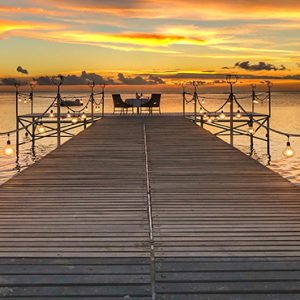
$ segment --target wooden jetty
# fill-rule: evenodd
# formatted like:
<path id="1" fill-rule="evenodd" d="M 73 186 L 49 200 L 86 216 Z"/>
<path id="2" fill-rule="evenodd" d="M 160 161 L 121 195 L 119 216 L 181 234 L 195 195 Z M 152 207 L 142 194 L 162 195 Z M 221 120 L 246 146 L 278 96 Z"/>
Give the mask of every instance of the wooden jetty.
<path id="1" fill-rule="evenodd" d="M 105 117 L 0 187 L 0 298 L 19 299 L 160 299 L 261 300 L 300 299 L 300 189 L 278 175 L 183 117 Z"/>

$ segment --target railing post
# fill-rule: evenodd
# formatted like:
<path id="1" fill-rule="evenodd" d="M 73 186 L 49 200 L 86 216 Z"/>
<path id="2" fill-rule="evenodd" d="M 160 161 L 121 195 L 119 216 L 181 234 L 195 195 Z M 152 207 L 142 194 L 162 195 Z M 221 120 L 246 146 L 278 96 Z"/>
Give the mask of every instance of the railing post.
<path id="1" fill-rule="evenodd" d="M 36 126 L 35 123 L 35 117 L 32 117 L 32 150 L 34 150 L 35 146 L 35 130 Z"/>
<path id="2" fill-rule="evenodd" d="M 267 132 L 266 136 L 267 140 L 267 153 L 269 161 L 270 163 L 271 158 L 270 139 L 270 116 L 268 116 L 267 119 Z"/>
<path id="3" fill-rule="evenodd" d="M 185 96 L 186 92 L 184 84 L 182 84 L 182 90 L 183 88 L 182 97 L 182 102 L 183 116 L 185 119 L 186 115 L 186 98 Z"/>
<path id="4" fill-rule="evenodd" d="M 233 93 L 233 87 L 231 82 L 230 87 L 231 90 L 230 95 L 230 144 L 233 145 L 234 143 L 233 135 L 234 133 L 233 126 L 234 128 L 233 113 L 234 104 Z"/>
<path id="5" fill-rule="evenodd" d="M 255 110 L 256 93 L 255 91 L 256 85 L 253 84 L 252 87 L 252 107 L 251 105 L 252 109 L 252 114 L 254 114 Z"/>
<path id="6" fill-rule="evenodd" d="M 31 109 L 31 114 L 35 113 L 34 112 L 34 101 L 33 103 L 34 99 L 34 91 L 35 83 L 33 82 L 31 82 L 30 85 L 31 90 L 30 93 Z"/>
<path id="7" fill-rule="evenodd" d="M 102 101 L 101 99 L 102 103 L 102 119 L 104 116 L 105 102 L 105 90 L 106 84 L 103 84 L 102 89 Z"/>
<path id="8" fill-rule="evenodd" d="M 194 107 L 194 121 L 196 124 L 197 120 L 197 97 L 198 99 L 197 90 L 197 82 L 193 81 L 194 91 L 193 99 Z"/>
<path id="9" fill-rule="evenodd" d="M 16 114 L 16 152 L 17 158 L 19 155 L 19 88 L 17 83 L 15 84 L 16 94 L 15 100 Z"/>
<path id="10" fill-rule="evenodd" d="M 268 96 L 269 100 L 268 98 L 269 102 L 269 117 L 271 117 L 272 110 L 272 106 L 271 91 L 271 87 L 274 85 L 270 82 L 267 83 L 268 87 Z"/>
<path id="11" fill-rule="evenodd" d="M 60 88 L 63 83 L 64 77 L 62 76 L 58 76 L 59 82 L 58 80 L 57 87 L 57 95 L 56 99 L 57 107 L 57 146 L 60 146 L 61 144 L 61 99 Z"/>
<path id="12" fill-rule="evenodd" d="M 95 103 L 94 98 L 94 93 L 95 83 L 96 82 L 92 81 L 90 83 L 89 81 L 89 86 L 91 89 L 90 102 L 91 100 L 91 115 L 92 123 L 94 123 L 94 101 Z"/>
<path id="13" fill-rule="evenodd" d="M 230 94 L 229 98 L 230 104 L 230 144 L 233 145 L 234 143 L 234 105 L 234 99 L 233 88 L 233 84 L 235 84 L 237 82 L 238 78 L 236 75 L 227 75 L 226 78 L 227 83 L 230 85 Z"/>

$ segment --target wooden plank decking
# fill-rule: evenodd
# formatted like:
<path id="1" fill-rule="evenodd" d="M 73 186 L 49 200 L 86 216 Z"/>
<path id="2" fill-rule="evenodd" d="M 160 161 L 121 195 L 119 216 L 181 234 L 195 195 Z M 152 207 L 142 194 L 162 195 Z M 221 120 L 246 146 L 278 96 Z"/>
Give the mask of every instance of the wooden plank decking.
<path id="1" fill-rule="evenodd" d="M 300 299 L 300 189 L 199 127 L 180 117 L 109 117 L 103 119 L 0 187 L 0 298 L 23 299 L 214 299 L 218 300 L 249 299 Z"/>

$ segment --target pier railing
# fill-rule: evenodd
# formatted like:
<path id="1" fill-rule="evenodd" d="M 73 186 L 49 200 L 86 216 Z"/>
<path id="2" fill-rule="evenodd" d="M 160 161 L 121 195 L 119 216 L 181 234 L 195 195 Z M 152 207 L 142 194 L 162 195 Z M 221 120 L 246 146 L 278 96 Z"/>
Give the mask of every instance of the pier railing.
<path id="1" fill-rule="evenodd" d="M 0 136 L 7 135 L 7 142 L 4 151 L 5 155 L 10 156 L 16 154 L 18 159 L 19 153 L 19 147 L 24 144 L 31 143 L 34 150 L 36 140 L 48 137 L 57 137 L 57 146 L 61 145 L 62 138 L 74 136 L 73 130 L 80 127 L 85 128 L 97 120 L 103 118 L 104 114 L 105 88 L 105 84 L 101 85 L 101 91 L 96 93 L 95 90 L 96 85 L 93 81 L 88 84 L 91 90 L 90 94 L 85 96 L 81 96 L 63 97 L 61 93 L 61 87 L 63 83 L 63 76 L 59 76 L 55 81 L 57 88 L 57 92 L 54 97 L 44 96 L 41 95 L 37 96 L 34 92 L 35 84 L 30 84 L 30 93 L 20 92 L 19 85 L 15 84 L 16 128 L 9 131 L 0 133 Z M 42 112 L 35 112 L 35 100 L 39 98 L 51 101 L 49 106 Z M 21 103 L 30 104 L 30 113 L 24 114 L 20 114 L 19 106 Z M 69 104 L 71 100 L 76 99 L 81 102 L 81 107 L 77 109 Z M 12 148 L 11 137 L 14 133 L 16 137 L 16 149 Z M 21 142 L 20 135 L 23 131 L 25 135 Z M 63 106 L 66 112 L 61 111 Z M 86 99 L 86 103 L 82 102 Z"/>
<path id="2" fill-rule="evenodd" d="M 105 89 L 105 84 L 100 86 L 101 92 L 95 92 L 96 84 L 92 81 L 88 83 L 90 90 L 90 94 L 83 96 L 64 97 L 61 93 L 61 88 L 64 79 L 63 76 L 58 76 L 55 81 L 57 88 L 57 92 L 54 97 L 42 96 L 43 95 L 36 96 L 34 92 L 35 84 L 30 84 L 30 91 L 27 93 L 21 92 L 18 85 L 15 85 L 16 90 L 15 94 L 16 112 L 16 128 L 10 131 L 0 133 L 7 136 L 7 141 L 4 151 L 5 155 L 10 156 L 16 153 L 18 158 L 20 145 L 26 144 L 31 142 L 33 150 L 37 140 L 47 137 L 57 137 L 57 146 L 61 145 L 62 138 L 68 138 L 74 136 L 73 130 L 81 127 L 85 128 L 94 122 L 104 117 Z M 270 127 L 270 120 L 272 112 L 272 82 L 266 81 L 267 90 L 262 93 L 256 93 L 256 85 L 252 85 L 252 93 L 248 96 L 237 97 L 233 89 L 238 80 L 237 76 L 227 75 L 226 80 L 230 88 L 229 92 L 220 106 L 213 110 L 209 110 L 206 106 L 206 101 L 221 99 L 208 95 L 200 94 L 199 89 L 201 82 L 193 81 L 191 84 L 193 89 L 192 93 L 187 92 L 187 85 L 182 83 L 182 108 L 183 116 L 191 119 L 197 124 L 203 127 L 205 125 L 220 129 L 214 135 L 221 136 L 230 136 L 230 143 L 234 145 L 234 135 L 242 135 L 249 136 L 251 149 L 253 149 L 255 139 L 266 142 L 268 155 L 270 158 L 270 132 L 285 136 L 287 139 L 286 148 L 283 153 L 287 157 L 294 156 L 295 151 L 291 146 L 290 137 L 300 137 L 300 134 L 294 133 L 289 133 Z M 47 99 L 51 101 L 50 105 L 41 113 L 35 111 L 34 100 L 37 98 Z M 256 112 L 256 103 L 268 101 L 268 113 L 263 113 Z M 19 103 L 30 103 L 30 114 L 19 114 Z M 68 104 L 70 100 L 78 99 L 83 103 L 79 110 Z M 251 111 L 247 110 L 240 101 L 250 99 Z M 10 140 L 12 134 L 16 134 L 16 149 L 15 151 Z M 187 106 L 193 104 L 193 113 L 187 113 Z M 26 133 L 24 139 L 20 141 L 20 132 Z M 263 129 L 266 130 L 265 136 L 258 133 Z M 65 108 L 66 112 L 61 111 L 63 105 Z"/>
<path id="3" fill-rule="evenodd" d="M 267 148 L 267 154 L 270 159 L 270 132 L 287 137 L 286 147 L 283 153 L 286 157 L 294 157 L 295 151 L 291 146 L 290 137 L 299 138 L 300 134 L 296 133 L 290 133 L 270 127 L 270 121 L 272 113 L 272 93 L 271 89 L 273 85 L 269 80 L 265 82 L 267 88 L 266 92 L 256 93 L 256 85 L 252 85 L 252 93 L 248 96 L 243 96 L 238 98 L 234 92 L 233 87 L 238 81 L 238 76 L 227 75 L 226 80 L 230 88 L 229 94 L 225 98 L 220 106 L 213 110 L 209 110 L 206 106 L 206 102 L 212 100 L 223 100 L 215 97 L 203 95 L 199 93 L 199 87 L 202 82 L 193 81 L 189 83 L 193 89 L 192 93 L 187 92 L 187 84 L 181 84 L 182 88 L 182 106 L 183 116 L 191 119 L 202 127 L 205 125 L 219 129 L 215 134 L 217 136 L 226 135 L 230 137 L 230 143 L 234 145 L 234 136 L 239 135 L 244 135 L 249 136 L 251 151 L 252 153 L 255 139 L 266 142 Z M 268 101 L 268 109 L 267 113 L 261 113 L 256 111 L 256 106 L 259 102 L 263 103 Z M 240 100 L 250 100 L 251 111 L 247 110 Z M 187 107 L 189 104 L 193 105 L 192 113 L 187 113 Z M 260 129 L 266 129 L 266 135 L 259 135 Z M 228 112 L 225 110 L 229 106 Z"/>

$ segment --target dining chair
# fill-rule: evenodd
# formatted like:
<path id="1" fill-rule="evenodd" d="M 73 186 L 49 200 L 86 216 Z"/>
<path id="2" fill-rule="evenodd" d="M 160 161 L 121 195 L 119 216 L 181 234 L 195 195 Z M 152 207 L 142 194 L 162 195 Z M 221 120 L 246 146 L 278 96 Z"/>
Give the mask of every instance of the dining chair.
<path id="1" fill-rule="evenodd" d="M 115 114 L 119 108 L 120 112 L 120 114 L 128 113 L 128 109 L 132 109 L 132 113 L 134 112 L 133 110 L 133 106 L 128 104 L 123 101 L 120 94 L 112 94 L 113 101 L 114 107 L 113 115 L 114 114 Z"/>
<path id="2" fill-rule="evenodd" d="M 161 98 L 161 94 L 152 94 L 150 100 L 146 103 L 142 105 L 141 106 L 141 113 L 143 108 L 147 108 L 150 114 L 152 114 L 155 109 L 161 114 L 160 103 Z"/>

